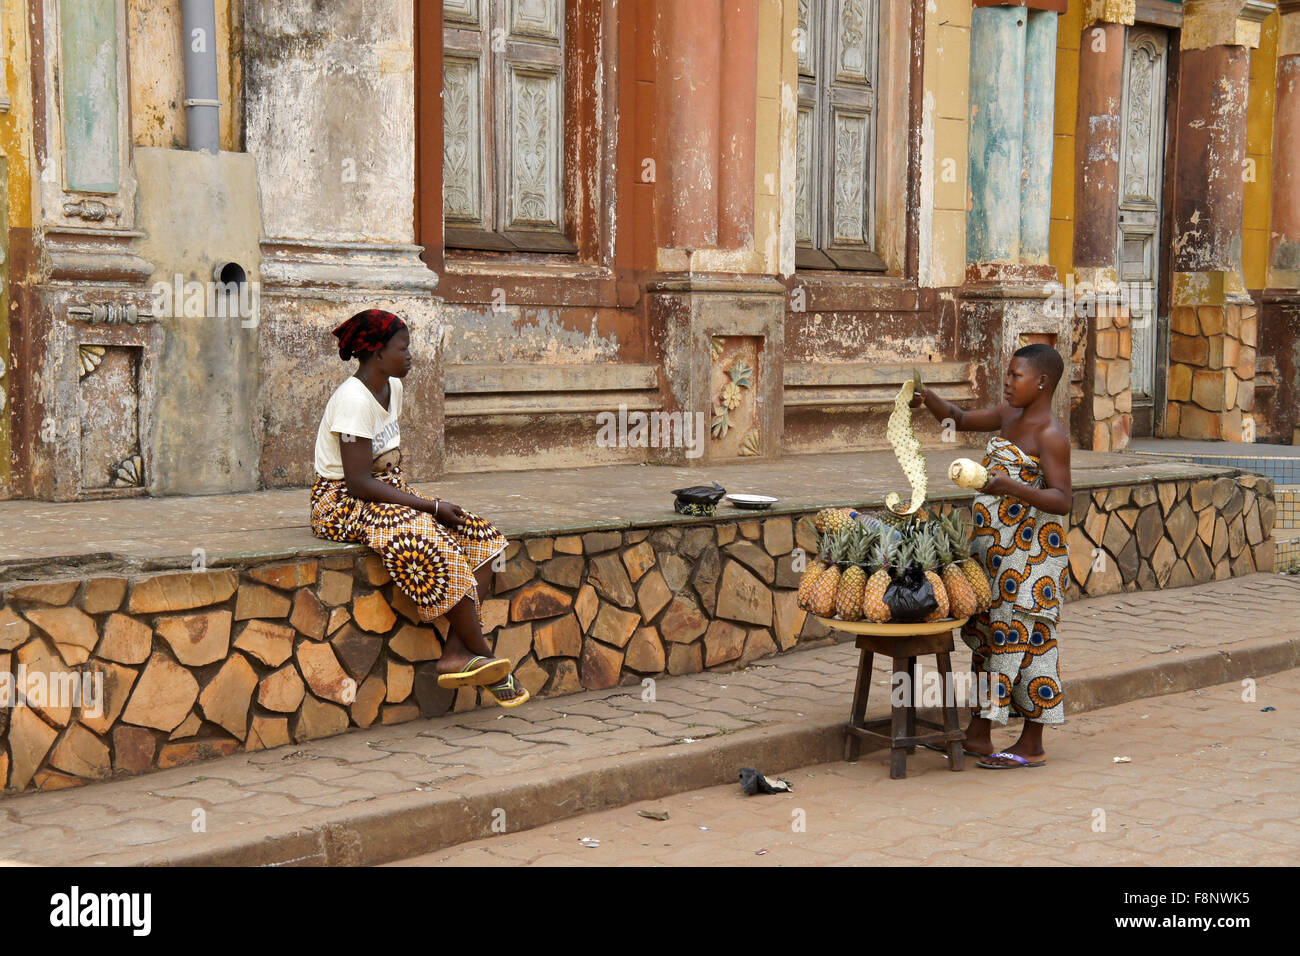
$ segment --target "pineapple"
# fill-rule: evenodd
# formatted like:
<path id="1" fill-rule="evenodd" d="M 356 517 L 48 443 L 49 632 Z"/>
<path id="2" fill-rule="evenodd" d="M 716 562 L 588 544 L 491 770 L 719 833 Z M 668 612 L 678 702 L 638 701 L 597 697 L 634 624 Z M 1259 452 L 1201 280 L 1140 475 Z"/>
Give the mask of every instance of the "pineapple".
<path id="1" fill-rule="evenodd" d="M 862 618 L 873 623 L 884 623 L 890 620 L 891 610 L 884 600 L 884 594 L 892 580 L 891 565 L 897 554 L 897 547 L 889 536 L 882 536 L 876 543 L 873 554 L 873 558 L 877 568 L 869 577 L 864 588 Z"/>
<path id="2" fill-rule="evenodd" d="M 827 543 L 826 536 L 819 535 L 818 542 L 818 553 L 806 569 L 801 579 L 797 594 L 797 606 L 804 611 L 810 609 L 812 591 L 816 578 L 822 574 L 829 566 L 829 558 L 827 554 Z"/>
<path id="3" fill-rule="evenodd" d="M 847 551 L 847 560 L 851 563 L 841 575 L 836 595 L 836 610 L 839 617 L 846 621 L 857 621 L 861 619 L 865 588 L 867 577 L 863 566 L 867 559 L 872 537 L 863 526 L 862 532 L 854 533 Z"/>
<path id="4" fill-rule="evenodd" d="M 978 611 L 978 599 L 973 587 L 966 576 L 953 560 L 953 544 L 947 523 L 940 519 L 934 531 L 934 536 L 940 564 L 940 573 L 949 601 L 949 613 L 954 618 L 967 618 Z"/>
<path id="5" fill-rule="evenodd" d="M 830 535 L 830 566 L 812 583 L 810 602 L 812 612 L 819 617 L 829 617 L 834 614 L 836 593 L 838 588 L 841 571 L 839 564 L 843 559 L 847 536 L 844 531 Z"/>
<path id="6" fill-rule="evenodd" d="M 935 569 L 938 563 L 938 554 L 934 538 L 934 530 L 924 526 L 914 537 L 914 557 L 917 565 L 921 568 L 932 587 L 937 604 L 937 609 L 923 620 L 927 622 L 941 620 L 948 617 L 949 607 L 949 599 L 941 576 Z"/>
<path id="7" fill-rule="evenodd" d="M 823 521 L 826 531 L 831 534 L 835 534 L 855 523 L 850 509 L 835 508 L 833 509 L 826 509 Z"/>
<path id="8" fill-rule="evenodd" d="M 964 517 L 955 512 L 946 519 L 956 551 L 959 567 L 971 583 L 977 599 L 977 613 L 988 610 L 992 602 L 992 592 L 990 583 L 980 563 L 971 556 L 969 526 Z"/>

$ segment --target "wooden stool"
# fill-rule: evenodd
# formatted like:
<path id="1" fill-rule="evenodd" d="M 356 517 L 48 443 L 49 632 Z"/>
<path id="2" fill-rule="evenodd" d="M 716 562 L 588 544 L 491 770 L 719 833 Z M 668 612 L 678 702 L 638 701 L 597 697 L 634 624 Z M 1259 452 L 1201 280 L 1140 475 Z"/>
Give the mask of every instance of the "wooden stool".
<path id="1" fill-rule="evenodd" d="M 955 697 L 955 681 L 951 671 L 950 652 L 954 649 L 953 630 L 964 625 L 966 619 L 914 624 L 871 624 L 819 618 L 825 625 L 859 635 L 855 644 L 861 651 L 850 721 L 846 724 L 845 761 L 858 760 L 861 738 L 888 744 L 891 749 L 890 778 L 901 779 L 906 777 L 906 758 L 920 744 L 944 746 L 948 750 L 950 771 L 962 771 L 964 731 L 960 728 Z M 943 688 L 943 725 L 916 716 L 918 696 L 916 657 L 935 654 Z M 881 654 L 892 658 L 891 717 L 865 721 L 875 654 Z M 893 683 L 903 672 L 908 676 L 901 702 L 895 698 Z M 933 733 L 917 734 L 917 724 L 934 729 Z"/>

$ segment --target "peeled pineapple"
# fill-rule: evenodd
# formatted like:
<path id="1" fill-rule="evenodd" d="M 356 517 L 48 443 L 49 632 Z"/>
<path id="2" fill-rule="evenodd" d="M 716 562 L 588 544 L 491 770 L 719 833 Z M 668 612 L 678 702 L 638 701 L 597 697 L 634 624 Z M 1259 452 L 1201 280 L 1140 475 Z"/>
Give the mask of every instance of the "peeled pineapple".
<path id="1" fill-rule="evenodd" d="M 885 503 L 890 510 L 898 514 L 910 514 L 918 510 L 925 499 L 928 488 L 925 459 L 921 451 L 921 445 L 914 432 L 910 404 L 916 384 L 914 380 L 908 380 L 901 388 L 888 421 L 887 437 L 903 470 L 911 485 L 912 497 L 908 507 L 902 509 L 900 495 L 896 492 L 891 492 L 886 496 Z"/>
<path id="2" fill-rule="evenodd" d="M 959 486 L 976 490 L 982 490 L 988 482 L 990 477 L 988 470 L 979 463 L 967 458 L 960 458 L 953 461 L 949 468 L 949 476 L 952 481 Z"/>

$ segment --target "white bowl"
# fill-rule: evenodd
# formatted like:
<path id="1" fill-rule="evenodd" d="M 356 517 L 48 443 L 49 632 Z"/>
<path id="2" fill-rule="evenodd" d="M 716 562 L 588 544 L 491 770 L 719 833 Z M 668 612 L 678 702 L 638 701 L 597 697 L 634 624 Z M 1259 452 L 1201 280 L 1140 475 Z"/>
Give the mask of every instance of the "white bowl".
<path id="1" fill-rule="evenodd" d="M 769 508 L 780 499 L 775 497 L 763 495 L 747 494 L 736 494 L 732 493 L 725 496 L 737 508 L 756 510 L 761 510 Z"/>

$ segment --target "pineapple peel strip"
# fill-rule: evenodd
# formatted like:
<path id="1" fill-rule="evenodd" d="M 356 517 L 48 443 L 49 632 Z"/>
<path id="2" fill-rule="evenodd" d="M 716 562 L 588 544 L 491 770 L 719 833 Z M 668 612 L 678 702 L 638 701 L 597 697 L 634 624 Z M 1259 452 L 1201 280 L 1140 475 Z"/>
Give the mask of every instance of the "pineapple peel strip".
<path id="1" fill-rule="evenodd" d="M 912 514 L 920 508 L 927 494 L 927 477 L 925 459 L 921 451 L 921 445 L 914 432 L 910 405 L 915 386 L 914 380 L 909 380 L 902 385 L 887 425 L 887 437 L 902 468 L 911 485 L 912 497 L 908 507 L 901 508 L 901 496 L 896 492 L 890 492 L 885 499 L 886 506 L 896 514 Z"/>

